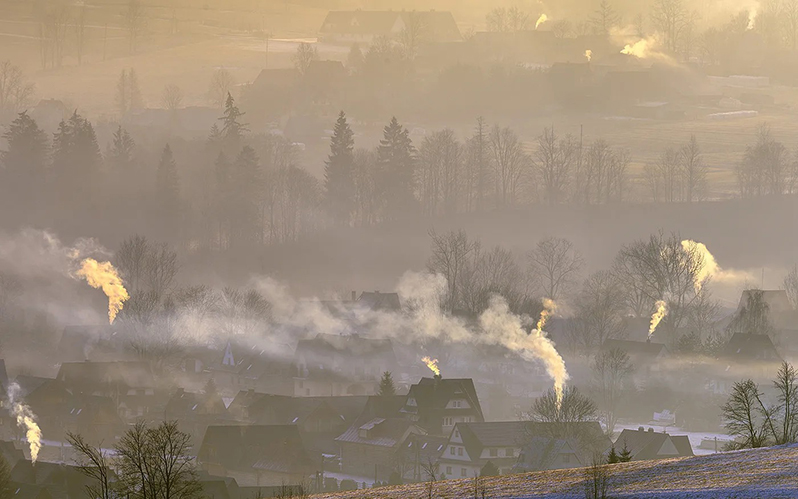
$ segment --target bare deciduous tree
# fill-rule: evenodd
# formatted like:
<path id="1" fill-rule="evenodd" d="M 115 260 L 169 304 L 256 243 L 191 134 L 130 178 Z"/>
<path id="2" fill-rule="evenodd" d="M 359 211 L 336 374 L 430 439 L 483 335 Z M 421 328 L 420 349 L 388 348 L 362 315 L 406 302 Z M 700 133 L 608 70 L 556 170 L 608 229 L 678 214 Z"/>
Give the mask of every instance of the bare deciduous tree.
<path id="1" fill-rule="evenodd" d="M 172 111 L 179 109 L 182 105 L 183 99 L 183 92 L 181 88 L 174 84 L 169 84 L 164 87 L 162 98 L 162 103 L 165 109 Z"/>
<path id="2" fill-rule="evenodd" d="M 66 437 L 68 442 L 72 447 L 76 454 L 76 462 L 81 473 L 94 480 L 96 483 L 86 485 L 86 491 L 90 497 L 98 499 L 111 499 L 114 495 L 112 488 L 111 476 L 112 470 L 110 461 L 103 451 L 101 447 L 95 447 L 89 444 L 81 435 L 69 432 Z"/>
<path id="3" fill-rule="evenodd" d="M 495 8 L 488 13 L 486 17 L 486 22 L 488 31 L 497 32 L 505 32 L 509 33 L 521 31 L 527 28 L 529 21 L 529 14 L 523 11 L 518 6 L 514 6 L 510 8 L 500 7 Z"/>
<path id="4" fill-rule="evenodd" d="M 35 85 L 25 80 L 22 70 L 19 66 L 12 64 L 10 60 L 0 62 L 0 110 L 5 111 L 18 112 L 30 103 L 32 97 L 35 91 Z"/>
<path id="5" fill-rule="evenodd" d="M 439 214 L 454 214 L 458 208 L 461 159 L 462 149 L 452 130 L 446 129 L 426 136 L 419 150 L 419 166 L 416 172 L 422 213 L 429 216 L 435 216 Z"/>
<path id="6" fill-rule="evenodd" d="M 231 73 L 225 68 L 218 68 L 213 73 L 207 94 L 208 101 L 213 105 L 220 108 L 224 107 L 228 97 L 232 92 L 235 85 L 235 81 Z"/>
<path id="7" fill-rule="evenodd" d="M 422 44 L 423 44 L 427 35 L 427 27 L 422 18 L 419 14 L 414 11 L 405 14 L 404 19 L 405 25 L 399 36 L 399 40 L 404 58 L 410 62 L 414 61 Z"/>
<path id="8" fill-rule="evenodd" d="M 429 232 L 432 240 L 432 254 L 427 264 L 430 272 L 442 275 L 446 278 L 448 287 L 448 310 L 454 308 L 460 301 L 460 289 L 462 285 L 460 281 L 461 273 L 465 271 L 468 264 L 469 257 L 479 244 L 469 240 L 465 231 L 461 230 L 440 235 L 434 231 Z"/>
<path id="9" fill-rule="evenodd" d="M 579 156 L 578 144 L 570 135 L 561 140 L 556 136 L 553 128 L 545 128 L 543 134 L 538 137 L 538 148 L 536 152 L 537 164 L 542 185 L 543 195 L 546 202 L 551 205 L 558 204 L 566 200 L 566 192 Z"/>
<path id="10" fill-rule="evenodd" d="M 493 158 L 492 164 L 494 168 L 495 191 L 497 205 L 502 207 L 511 206 L 515 203 L 517 194 L 520 187 L 520 181 L 523 173 L 530 163 L 530 159 L 524 151 L 518 136 L 509 128 L 500 128 L 497 124 L 491 132 L 489 140 L 490 148 Z"/>
<path id="11" fill-rule="evenodd" d="M 703 200 L 706 194 L 707 169 L 703 162 L 700 148 L 695 135 L 691 135 L 690 141 L 680 150 L 681 170 L 681 175 L 683 180 L 684 190 L 684 200 L 689 203 L 697 201 Z"/>
<path id="12" fill-rule="evenodd" d="M 586 353 L 590 353 L 601 347 L 606 340 L 623 337 L 626 332 L 624 317 L 627 310 L 625 299 L 625 292 L 616 275 L 607 271 L 600 271 L 591 275 L 584 284 L 575 307 L 575 314 L 572 329 L 567 333 L 575 349 L 581 349 Z"/>
<path id="13" fill-rule="evenodd" d="M 767 410 L 762 402 L 762 394 L 754 381 L 749 379 L 734 384 L 730 395 L 722 410 L 726 422 L 725 427 L 729 435 L 736 437 L 737 441 L 731 445 L 735 447 L 746 448 L 758 448 L 766 445 L 768 436 L 767 424 L 765 420 L 769 418 Z"/>
<path id="14" fill-rule="evenodd" d="M 596 355 L 593 365 L 593 383 L 600 398 L 599 407 L 605 422 L 607 435 L 612 435 L 617 421 L 617 410 L 627 379 L 632 373 L 633 368 L 628 355 L 625 351 L 617 349 L 603 351 Z"/>
<path id="15" fill-rule="evenodd" d="M 144 6 L 140 0 L 129 0 L 126 8 L 123 14 L 123 21 L 125 26 L 128 31 L 130 53 L 136 53 L 138 42 L 147 24 L 147 19 Z"/>
<path id="16" fill-rule="evenodd" d="M 297 70 L 299 74 L 304 76 L 314 60 L 318 60 L 318 52 L 313 44 L 303 42 L 299 44 L 295 53 L 292 57 L 292 61 L 296 70 Z"/>
<path id="17" fill-rule="evenodd" d="M 655 0 L 650 16 L 651 22 L 653 26 L 662 36 L 666 49 L 675 54 L 679 49 L 686 32 L 691 28 L 693 18 L 682 0 Z"/>
<path id="18" fill-rule="evenodd" d="M 573 247 L 573 243 L 566 239 L 560 238 L 548 238 L 539 242 L 534 250 L 528 254 L 528 259 L 533 272 L 538 275 L 541 281 L 543 296 L 555 301 L 562 297 L 563 293 L 567 292 L 575 281 L 584 263 L 581 254 Z"/>
<path id="19" fill-rule="evenodd" d="M 789 272 L 785 277 L 783 282 L 783 286 L 786 291 L 793 308 L 798 308 L 798 265 L 795 265 Z"/>

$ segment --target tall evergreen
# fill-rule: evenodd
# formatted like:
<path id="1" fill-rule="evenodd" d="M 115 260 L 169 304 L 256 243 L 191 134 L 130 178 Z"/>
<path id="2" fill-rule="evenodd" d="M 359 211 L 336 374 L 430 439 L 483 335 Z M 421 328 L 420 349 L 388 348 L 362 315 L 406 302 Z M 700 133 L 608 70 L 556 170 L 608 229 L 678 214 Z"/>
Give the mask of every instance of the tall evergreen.
<path id="1" fill-rule="evenodd" d="M 241 142 L 245 133 L 249 131 L 247 124 L 240 121 L 241 117 L 247 114 L 240 111 L 230 93 L 228 93 L 225 105 L 224 115 L 218 119 L 222 122 L 222 127 L 220 131 L 223 144 L 223 146 L 228 153 L 233 154 L 237 153 Z"/>
<path id="2" fill-rule="evenodd" d="M 155 201 L 155 207 L 157 211 L 157 219 L 162 230 L 161 239 L 169 239 L 174 237 L 179 229 L 180 213 L 180 197 L 179 178 L 176 165 L 170 145 L 168 143 L 164 148 L 158 166 L 156 176 Z"/>
<path id="3" fill-rule="evenodd" d="M 386 371 L 383 374 L 380 382 L 378 394 L 380 396 L 392 396 L 396 395 L 396 391 L 391 372 Z"/>
<path id="4" fill-rule="evenodd" d="M 110 152 L 109 161 L 113 169 L 118 170 L 127 170 L 132 166 L 133 158 L 133 153 L 135 146 L 135 142 L 127 131 L 119 125 L 113 136 L 112 148 Z"/>
<path id="5" fill-rule="evenodd" d="M 129 93 L 127 71 L 123 69 L 118 80 L 117 85 L 115 99 L 115 103 L 120 116 L 124 116 L 130 108 Z"/>
<path id="6" fill-rule="evenodd" d="M 407 129 L 400 125 L 397 119 L 393 117 L 390 123 L 384 129 L 384 136 L 380 143 L 378 151 L 381 179 L 381 191 L 385 205 L 385 218 L 394 219 L 400 218 L 416 211 L 417 205 L 414 193 L 414 173 L 415 151 Z"/>
<path id="7" fill-rule="evenodd" d="M 128 73 L 128 83 L 127 85 L 129 93 L 129 109 L 132 111 L 137 111 L 143 109 L 145 105 L 142 95 L 137 75 L 135 69 L 131 68 Z"/>
<path id="8" fill-rule="evenodd" d="M 40 211 L 46 183 L 48 152 L 48 142 L 46 133 L 40 129 L 37 123 L 23 111 L 11 123 L 3 135 L 8 149 L 0 152 L 0 197 L 5 214 L 13 212 L 18 222 L 22 224 L 36 220 L 36 212 Z"/>
<path id="9" fill-rule="evenodd" d="M 629 462 L 632 460 L 632 456 L 631 452 L 628 448 L 627 445 L 626 440 L 624 440 L 624 444 L 622 449 L 619 455 L 618 454 L 619 462 Z"/>
<path id="10" fill-rule="evenodd" d="M 70 118 L 61 122 L 54 136 L 53 147 L 53 174 L 63 215 L 75 221 L 80 221 L 80 217 L 74 215 L 73 210 L 82 211 L 98 209 L 102 184 L 100 176 L 102 158 L 94 129 L 90 122 L 75 112 Z"/>
<path id="11" fill-rule="evenodd" d="M 330 151 L 325 169 L 325 187 L 326 201 L 331 217 L 338 222 L 344 224 L 349 224 L 354 207 L 354 199 L 355 189 L 353 176 L 354 160 L 354 134 L 347 121 L 345 114 L 341 111 L 337 120 L 331 140 Z"/>

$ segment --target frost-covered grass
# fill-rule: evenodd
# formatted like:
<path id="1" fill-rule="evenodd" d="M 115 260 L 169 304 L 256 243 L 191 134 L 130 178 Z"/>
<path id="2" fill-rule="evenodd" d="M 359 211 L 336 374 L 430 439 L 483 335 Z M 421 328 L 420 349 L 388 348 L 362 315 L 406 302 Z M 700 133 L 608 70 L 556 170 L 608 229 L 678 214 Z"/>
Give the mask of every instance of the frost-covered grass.
<path id="1" fill-rule="evenodd" d="M 669 499 L 694 498 L 704 499 L 727 498 L 798 498 L 798 445 L 770 448 L 722 453 L 688 458 L 637 462 L 609 465 L 609 496 L 615 498 L 665 498 Z M 483 480 L 489 498 L 583 498 L 586 475 L 582 468 L 503 476 Z M 325 494 L 316 497 L 333 499 L 400 498 L 427 498 L 428 492 L 426 484 L 415 484 L 410 486 L 362 490 L 336 494 Z M 473 497 L 474 479 L 462 479 L 434 483 L 433 497 L 450 499 Z"/>

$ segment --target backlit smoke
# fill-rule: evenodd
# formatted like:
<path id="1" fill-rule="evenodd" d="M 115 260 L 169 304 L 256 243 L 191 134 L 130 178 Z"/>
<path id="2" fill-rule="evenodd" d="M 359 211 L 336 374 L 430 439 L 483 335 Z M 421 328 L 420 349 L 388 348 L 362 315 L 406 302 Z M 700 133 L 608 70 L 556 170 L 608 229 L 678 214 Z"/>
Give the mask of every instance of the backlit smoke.
<path id="1" fill-rule="evenodd" d="M 591 62 L 592 60 L 592 50 L 588 49 L 587 49 L 584 54 L 588 62 Z"/>
<path id="2" fill-rule="evenodd" d="M 626 44 L 624 48 L 621 52 L 621 54 L 630 55 L 640 59 L 645 59 L 651 57 L 653 53 L 652 46 L 652 40 L 648 39 L 642 39 L 632 44 Z"/>
<path id="3" fill-rule="evenodd" d="M 680 243 L 684 250 L 689 253 L 695 253 L 700 255 L 702 264 L 695 277 L 694 287 L 696 294 L 700 292 L 706 280 L 719 273 L 720 268 L 715 259 L 704 244 L 691 240 L 685 240 Z"/>
<path id="4" fill-rule="evenodd" d="M 41 430 L 36 422 L 36 416 L 29 407 L 18 400 L 20 393 L 20 386 L 15 382 L 9 385 L 7 392 L 9 408 L 11 415 L 15 417 L 17 426 L 26 430 L 26 438 L 29 445 L 32 464 L 36 464 L 39 452 L 42 446 L 41 442 L 42 434 Z"/>
<path id="5" fill-rule="evenodd" d="M 654 313 L 651 318 L 648 336 L 650 340 L 655 331 L 660 323 L 668 313 L 667 307 L 667 303 L 663 300 L 658 300 L 655 305 L 657 309 Z"/>
<path id="6" fill-rule="evenodd" d="M 82 261 L 81 267 L 77 272 L 77 276 L 85 278 L 89 285 L 95 288 L 101 288 L 108 298 L 108 311 L 109 323 L 112 325 L 118 313 L 122 310 L 124 302 L 129 299 L 129 294 L 123 285 L 122 280 L 110 262 L 98 262 L 90 257 Z"/>
<path id="7" fill-rule="evenodd" d="M 561 407 L 565 384 L 569 377 L 564 361 L 557 351 L 553 342 L 539 329 L 527 333 L 519 316 L 511 312 L 505 299 L 499 296 L 495 296 L 491 299 L 489 308 L 482 313 L 479 320 L 482 328 L 487 334 L 488 338 L 519 354 L 526 360 L 538 359 L 544 363 L 548 375 L 554 382 L 554 388 L 558 411 Z"/>
<path id="8" fill-rule="evenodd" d="M 540 317 L 537 323 L 536 327 L 537 331 L 541 332 L 543 331 L 549 316 L 556 310 L 556 305 L 554 301 L 548 298 L 544 298 L 542 303 L 544 308 L 541 312 Z"/>
<path id="9" fill-rule="evenodd" d="M 758 15 L 758 10 L 756 6 L 754 6 L 750 10 L 749 9 L 747 30 L 749 30 L 749 31 L 754 29 L 756 24 L 756 19 Z"/>
<path id="10" fill-rule="evenodd" d="M 427 366 L 436 376 L 440 376 L 440 370 L 438 366 L 438 359 L 432 359 L 429 357 L 423 357 L 422 360 Z"/>
<path id="11" fill-rule="evenodd" d="M 535 27 L 536 31 L 538 29 L 540 25 L 548 21 L 548 16 L 544 13 L 545 14 L 541 14 L 541 15 L 536 22 Z"/>
<path id="12" fill-rule="evenodd" d="M 685 252 L 697 254 L 700 257 L 702 264 L 695 277 L 694 287 L 697 294 L 700 293 L 704 286 L 710 279 L 714 282 L 719 282 L 729 284 L 738 283 L 742 283 L 752 278 L 748 272 L 742 271 L 722 269 L 712 254 L 708 249 L 705 244 L 691 240 L 683 240 L 681 243 L 682 247 Z"/>

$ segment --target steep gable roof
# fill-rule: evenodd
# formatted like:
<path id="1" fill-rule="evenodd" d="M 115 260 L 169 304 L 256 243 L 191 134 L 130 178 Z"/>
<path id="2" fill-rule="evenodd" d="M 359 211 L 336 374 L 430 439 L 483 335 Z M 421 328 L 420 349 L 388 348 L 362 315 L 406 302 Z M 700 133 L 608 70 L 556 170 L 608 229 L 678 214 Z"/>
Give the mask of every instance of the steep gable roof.
<path id="1" fill-rule="evenodd" d="M 779 362 L 782 360 L 772 341 L 768 335 L 762 335 L 742 333 L 734 333 L 720 354 L 721 357 L 729 360 L 744 361 Z"/>
<path id="2" fill-rule="evenodd" d="M 674 457 L 683 457 L 693 455 L 689 440 L 685 441 L 687 437 L 679 438 L 675 441 L 669 434 L 656 432 L 650 430 L 644 430 L 642 428 L 637 430 L 624 429 L 618 437 L 614 445 L 617 452 L 625 446 L 635 460 L 647 460 L 660 459 Z"/>
<path id="3" fill-rule="evenodd" d="M 424 377 L 416 384 L 411 386 L 407 396 L 407 402 L 402 411 L 412 413 L 421 413 L 428 411 L 444 409 L 451 400 L 461 398 L 467 400 L 471 408 L 477 411 L 480 420 L 484 418 L 475 387 L 472 379 L 438 378 L 428 378 Z"/>

